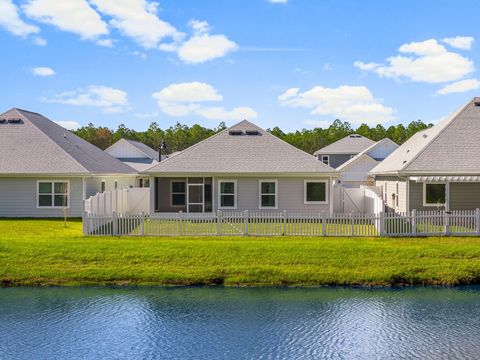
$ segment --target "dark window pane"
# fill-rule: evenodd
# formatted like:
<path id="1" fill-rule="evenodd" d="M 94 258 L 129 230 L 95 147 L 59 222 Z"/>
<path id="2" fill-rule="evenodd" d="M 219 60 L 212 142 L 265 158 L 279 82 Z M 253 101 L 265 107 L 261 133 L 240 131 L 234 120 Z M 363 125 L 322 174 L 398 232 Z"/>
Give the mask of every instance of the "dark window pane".
<path id="1" fill-rule="evenodd" d="M 262 195 L 261 198 L 261 206 L 264 207 L 274 207 L 276 206 L 275 201 L 275 195 Z"/>
<path id="2" fill-rule="evenodd" d="M 201 213 L 203 210 L 203 206 L 201 205 L 194 205 L 196 204 L 192 205 L 193 204 L 189 205 L 189 212 L 194 213 Z"/>
<path id="3" fill-rule="evenodd" d="M 221 195 L 221 207 L 233 207 L 235 206 L 234 199 L 234 195 Z"/>
<path id="4" fill-rule="evenodd" d="M 182 206 L 185 205 L 185 194 L 172 194 L 172 205 L 178 206 Z"/>
<path id="5" fill-rule="evenodd" d="M 446 191 L 445 190 L 445 184 L 426 184 L 425 188 L 426 190 L 426 203 L 429 204 L 445 204 L 445 195 Z"/>
<path id="6" fill-rule="evenodd" d="M 105 192 L 106 188 L 106 183 L 107 182 L 103 181 L 101 183 L 101 191 L 102 193 Z"/>
<path id="7" fill-rule="evenodd" d="M 220 188 L 221 193 L 224 194 L 234 194 L 235 190 L 235 183 L 233 182 L 222 182 Z"/>
<path id="8" fill-rule="evenodd" d="M 211 212 L 212 210 L 212 187 L 211 183 L 209 184 L 206 183 L 204 187 L 205 212 Z"/>
<path id="9" fill-rule="evenodd" d="M 186 182 L 172 182 L 172 192 L 177 193 L 184 193 L 186 188 L 185 183 Z"/>
<path id="10" fill-rule="evenodd" d="M 276 183 L 274 182 L 262 182 L 261 185 L 261 193 L 264 194 L 275 194 L 276 190 L 275 192 Z"/>
<path id="11" fill-rule="evenodd" d="M 66 183 L 61 182 L 57 182 L 55 183 L 54 184 L 54 192 L 57 194 L 66 194 L 68 191 L 68 184 Z"/>
<path id="12" fill-rule="evenodd" d="M 43 206 L 48 207 L 52 206 L 52 199 L 51 195 L 39 195 L 39 206 Z"/>
<path id="13" fill-rule="evenodd" d="M 67 195 L 55 195 L 54 198 L 54 206 L 59 207 L 64 207 L 68 206 L 67 197 Z"/>
<path id="14" fill-rule="evenodd" d="M 189 187 L 189 203 L 203 203 L 203 186 L 191 185 Z"/>
<path id="15" fill-rule="evenodd" d="M 52 184 L 48 182 L 43 182 L 39 183 L 39 193 L 52 193 Z"/>
<path id="16" fill-rule="evenodd" d="M 143 187 L 147 188 L 150 187 L 150 180 L 148 179 L 144 179 L 143 186 Z"/>
<path id="17" fill-rule="evenodd" d="M 326 200 L 326 183 L 321 183 L 311 182 L 306 184 L 306 192 L 307 202 L 325 202 Z"/>

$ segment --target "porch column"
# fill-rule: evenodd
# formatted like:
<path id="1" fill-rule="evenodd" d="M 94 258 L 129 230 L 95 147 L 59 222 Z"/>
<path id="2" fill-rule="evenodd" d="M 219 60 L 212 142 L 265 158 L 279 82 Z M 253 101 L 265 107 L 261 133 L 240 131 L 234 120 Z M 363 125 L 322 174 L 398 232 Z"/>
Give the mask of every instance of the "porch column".
<path id="1" fill-rule="evenodd" d="M 445 211 L 450 211 L 450 182 L 446 182 L 445 187 Z"/>

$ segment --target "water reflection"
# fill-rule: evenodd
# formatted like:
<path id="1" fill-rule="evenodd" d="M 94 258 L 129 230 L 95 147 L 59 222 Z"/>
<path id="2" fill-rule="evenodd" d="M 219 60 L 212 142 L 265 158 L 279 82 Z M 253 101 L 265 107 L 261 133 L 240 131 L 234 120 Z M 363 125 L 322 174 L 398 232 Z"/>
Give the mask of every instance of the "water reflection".
<path id="1" fill-rule="evenodd" d="M 418 288 L 398 290 L 377 289 L 373 290 L 336 288 L 332 289 L 240 289 L 210 288 L 14 288 L 0 289 L 0 359 L 98 359 L 121 358 L 156 359 L 273 359 L 330 358 L 335 359 L 450 358 L 477 358 L 480 353 L 480 321 L 479 287 L 458 288 Z"/>

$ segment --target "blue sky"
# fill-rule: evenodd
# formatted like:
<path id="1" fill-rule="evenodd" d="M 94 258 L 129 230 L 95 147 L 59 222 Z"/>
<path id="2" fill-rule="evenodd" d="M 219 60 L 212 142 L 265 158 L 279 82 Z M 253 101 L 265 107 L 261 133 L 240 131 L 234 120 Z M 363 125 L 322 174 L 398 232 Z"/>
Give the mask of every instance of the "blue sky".
<path id="1" fill-rule="evenodd" d="M 221 0 L 165 0 L 160 2 L 141 0 L 30 0 L 22 1 L 0 0 L 0 42 L 2 50 L 0 79 L 4 87 L 0 97 L 3 108 L 18 107 L 38 112 L 69 127 L 91 123 L 115 128 L 120 124 L 142 131 L 154 120 L 164 129 L 178 122 L 215 127 L 221 120 L 230 125 L 246 117 L 264 128 L 278 126 L 286 130 L 327 126 L 337 117 L 357 126 L 361 123 L 390 125 L 420 119 L 432 123 L 447 115 L 479 93 L 480 83 L 476 67 L 479 60 L 478 39 L 478 18 L 475 1 L 417 1 Z"/>

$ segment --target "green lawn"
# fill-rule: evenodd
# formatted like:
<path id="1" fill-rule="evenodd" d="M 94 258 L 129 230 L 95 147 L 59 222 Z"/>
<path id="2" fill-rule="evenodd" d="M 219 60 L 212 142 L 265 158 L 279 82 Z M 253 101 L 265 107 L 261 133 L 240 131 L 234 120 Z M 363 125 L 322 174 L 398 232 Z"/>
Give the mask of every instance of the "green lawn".
<path id="1" fill-rule="evenodd" d="M 274 286 L 285 285 L 311 286 L 320 285 L 360 285 L 439 284 L 444 285 L 480 283 L 480 238 L 345 238 L 297 237 L 178 237 L 174 238 L 106 237 L 85 237 L 81 235 L 81 221 L 69 222 L 66 230 L 61 220 L 31 220 L 0 220 L 0 283 L 4 285 L 87 285 L 95 284 L 182 285 L 210 284 Z"/>

